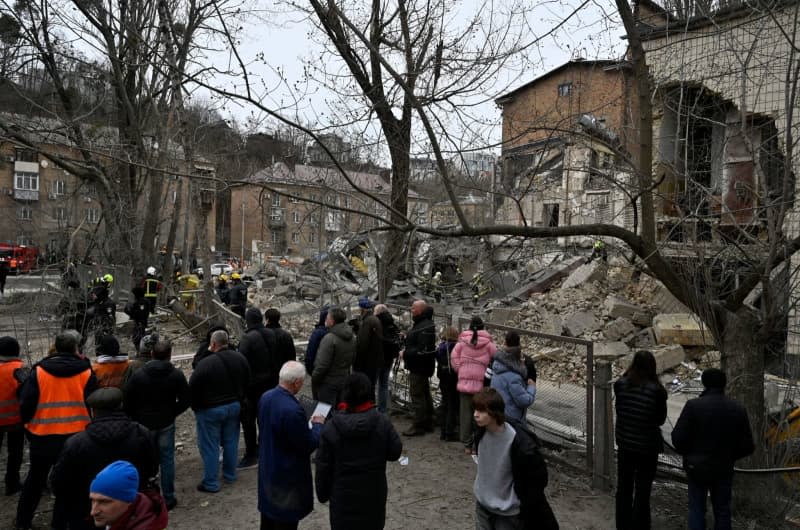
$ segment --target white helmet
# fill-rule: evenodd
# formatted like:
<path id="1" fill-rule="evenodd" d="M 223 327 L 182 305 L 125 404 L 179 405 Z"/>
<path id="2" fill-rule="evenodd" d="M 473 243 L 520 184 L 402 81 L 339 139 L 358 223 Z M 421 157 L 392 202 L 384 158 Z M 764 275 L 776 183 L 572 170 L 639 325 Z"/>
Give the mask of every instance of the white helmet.
<path id="1" fill-rule="evenodd" d="M 154 275 L 156 272 L 156 271 L 155 267 L 151 266 L 149 267 L 148 267 L 146 272 L 150 275 Z"/>

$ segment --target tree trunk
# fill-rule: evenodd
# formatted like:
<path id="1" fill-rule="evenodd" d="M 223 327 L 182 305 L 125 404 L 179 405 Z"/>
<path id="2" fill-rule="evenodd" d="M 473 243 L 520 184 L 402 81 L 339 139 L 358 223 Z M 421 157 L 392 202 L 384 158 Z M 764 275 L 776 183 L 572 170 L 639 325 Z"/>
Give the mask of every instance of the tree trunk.
<path id="1" fill-rule="evenodd" d="M 390 204 L 400 214 L 394 213 L 390 214 L 392 222 L 398 225 L 405 225 L 404 217 L 407 213 L 409 172 L 409 161 L 408 140 L 410 136 L 410 130 L 408 134 L 400 127 L 401 131 L 396 131 L 395 142 L 389 142 L 392 162 L 392 183 Z M 403 262 L 404 250 L 404 236 L 402 232 L 396 231 L 389 231 L 383 255 L 381 256 L 378 279 L 378 295 L 380 300 L 385 300 L 394 280 L 397 276 Z"/>

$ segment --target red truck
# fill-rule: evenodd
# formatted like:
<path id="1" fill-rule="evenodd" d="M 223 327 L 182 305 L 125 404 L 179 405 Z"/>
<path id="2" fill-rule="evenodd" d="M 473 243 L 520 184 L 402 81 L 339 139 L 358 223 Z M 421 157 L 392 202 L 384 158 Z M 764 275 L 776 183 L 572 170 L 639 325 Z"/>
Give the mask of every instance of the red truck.
<path id="1" fill-rule="evenodd" d="M 4 243 L 0 243 L 0 265 L 8 268 L 10 274 L 27 273 L 31 271 L 36 265 L 38 254 L 37 248 L 23 245 L 15 245 Z"/>

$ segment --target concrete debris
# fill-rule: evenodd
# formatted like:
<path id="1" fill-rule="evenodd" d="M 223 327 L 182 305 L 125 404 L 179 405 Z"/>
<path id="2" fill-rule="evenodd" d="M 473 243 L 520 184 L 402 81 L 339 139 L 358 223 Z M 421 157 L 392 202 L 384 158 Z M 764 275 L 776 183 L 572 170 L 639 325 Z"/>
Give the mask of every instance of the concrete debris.
<path id="1" fill-rule="evenodd" d="M 588 332 L 592 332 L 598 330 L 602 327 L 602 321 L 592 313 L 587 311 L 583 311 L 574 313 L 566 318 L 564 322 L 564 331 L 567 336 L 578 338 Z"/>
<path id="2" fill-rule="evenodd" d="M 608 316 L 612 318 L 624 318 L 639 326 L 650 326 L 652 321 L 652 316 L 643 308 L 625 299 L 615 295 L 609 295 L 604 302 L 604 307 Z"/>
<path id="3" fill-rule="evenodd" d="M 653 320 L 653 327 L 656 338 L 658 344 L 679 344 L 684 346 L 703 345 L 709 346 L 714 345 L 713 338 L 708 330 L 704 326 L 696 315 L 689 313 L 676 313 L 674 314 L 660 314 L 655 316 Z"/>
<path id="4" fill-rule="evenodd" d="M 488 322 L 495 324 L 506 325 L 513 320 L 515 316 L 518 312 L 518 309 L 510 308 L 503 308 L 497 307 L 492 310 L 488 317 Z"/>
<path id="5" fill-rule="evenodd" d="M 607 274 L 607 265 L 603 262 L 599 260 L 595 260 L 580 266 L 565 280 L 560 289 L 566 289 L 576 287 L 586 283 L 604 280 Z"/>
<path id="6" fill-rule="evenodd" d="M 685 360 L 685 352 L 682 346 L 676 344 L 672 345 L 660 346 L 650 349 L 656 360 L 656 370 L 659 375 L 682 365 Z M 629 367 L 633 360 L 634 353 L 632 352 L 624 357 L 620 358 L 616 361 L 616 367 L 620 372 L 624 372 Z M 694 368 L 683 367 L 692 370 Z"/>
<path id="7" fill-rule="evenodd" d="M 597 342 L 594 346 L 594 357 L 598 360 L 614 360 L 627 355 L 630 353 L 630 349 L 624 342 L 616 341 L 611 341 L 609 342 Z"/>
<path id="8" fill-rule="evenodd" d="M 636 331 L 636 327 L 629 320 L 620 317 L 607 323 L 604 328 L 603 331 L 605 338 L 612 341 L 619 341 L 630 337 L 632 338 Z"/>
<path id="9" fill-rule="evenodd" d="M 656 343 L 655 335 L 651 326 L 638 331 L 633 337 L 631 341 L 627 342 L 632 348 L 641 349 L 651 349 Z"/>

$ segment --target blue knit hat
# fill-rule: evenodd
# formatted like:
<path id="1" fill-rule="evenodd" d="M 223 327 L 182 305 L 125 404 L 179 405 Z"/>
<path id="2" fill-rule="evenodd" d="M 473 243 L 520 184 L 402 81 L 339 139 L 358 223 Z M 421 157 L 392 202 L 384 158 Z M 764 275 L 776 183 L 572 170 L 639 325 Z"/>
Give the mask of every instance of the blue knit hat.
<path id="1" fill-rule="evenodd" d="M 359 298 L 358 304 L 360 308 L 365 309 L 370 309 L 372 308 L 374 304 L 368 297 L 364 296 L 364 297 Z"/>
<path id="2" fill-rule="evenodd" d="M 129 503 L 134 501 L 137 494 L 139 483 L 139 476 L 137 470 L 130 462 L 119 460 L 110 464 L 101 471 L 98 474 L 91 484 L 90 489 L 90 493 L 98 493 L 114 499 Z"/>

